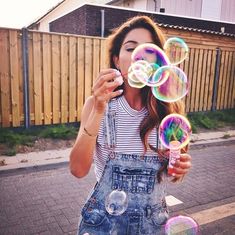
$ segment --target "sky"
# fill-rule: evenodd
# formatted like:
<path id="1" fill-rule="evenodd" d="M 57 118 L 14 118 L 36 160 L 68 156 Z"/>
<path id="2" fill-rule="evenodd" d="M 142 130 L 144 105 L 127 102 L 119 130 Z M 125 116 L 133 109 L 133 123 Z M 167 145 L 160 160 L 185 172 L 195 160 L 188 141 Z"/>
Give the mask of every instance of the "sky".
<path id="1" fill-rule="evenodd" d="M 46 13 L 53 7 L 58 4 L 62 0 L 0 0 L 0 27 L 17 28 L 21 28 L 27 26 Z"/>

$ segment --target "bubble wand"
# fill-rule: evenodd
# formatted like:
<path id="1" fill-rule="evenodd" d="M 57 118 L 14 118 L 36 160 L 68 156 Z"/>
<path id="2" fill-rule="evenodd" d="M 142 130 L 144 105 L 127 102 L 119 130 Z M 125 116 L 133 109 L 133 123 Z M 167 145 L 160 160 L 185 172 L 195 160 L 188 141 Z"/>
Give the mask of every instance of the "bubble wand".
<path id="1" fill-rule="evenodd" d="M 189 122 L 184 116 L 177 114 L 170 114 L 165 117 L 161 122 L 159 128 L 159 138 L 163 146 L 169 149 L 170 149 L 169 159 L 168 170 L 168 174 L 171 175 L 174 173 L 173 169 L 173 165 L 176 161 L 176 160 L 180 158 L 180 150 L 188 144 L 190 140 L 190 136 L 192 132 L 191 126 Z"/>

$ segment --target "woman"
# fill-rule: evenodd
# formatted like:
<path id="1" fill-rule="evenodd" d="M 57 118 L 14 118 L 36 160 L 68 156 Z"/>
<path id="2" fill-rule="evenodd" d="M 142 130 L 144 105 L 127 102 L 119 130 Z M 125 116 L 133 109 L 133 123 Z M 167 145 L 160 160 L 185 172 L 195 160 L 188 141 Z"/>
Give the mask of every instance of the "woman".
<path id="1" fill-rule="evenodd" d="M 87 99 L 83 108 L 79 133 L 70 155 L 70 169 L 72 174 L 79 178 L 83 177 L 88 173 L 94 159 L 97 183 L 86 203 L 82 210 L 82 215 L 78 234 L 94 234 L 98 235 L 115 234 L 125 235 L 150 234 L 160 234 L 162 227 L 168 217 L 168 213 L 165 200 L 165 191 L 167 159 L 162 157 L 162 152 L 158 151 L 159 145 L 157 131 L 160 122 L 166 115 L 174 112 L 183 114 L 183 107 L 181 102 L 165 103 L 158 100 L 153 96 L 150 88 L 146 86 L 140 89 L 131 87 L 128 83 L 128 69 L 131 64 L 131 54 L 138 45 L 145 43 L 153 43 L 162 48 L 164 41 L 162 33 L 151 19 L 145 16 L 139 16 L 131 19 L 118 28 L 109 38 L 109 58 L 110 68 L 101 71 L 93 87 L 93 95 Z M 127 200 L 127 208 L 116 215 L 108 210 L 110 192 L 121 191 Z M 190 156 L 184 152 L 174 166 L 173 182 L 182 179 L 191 166 Z"/>

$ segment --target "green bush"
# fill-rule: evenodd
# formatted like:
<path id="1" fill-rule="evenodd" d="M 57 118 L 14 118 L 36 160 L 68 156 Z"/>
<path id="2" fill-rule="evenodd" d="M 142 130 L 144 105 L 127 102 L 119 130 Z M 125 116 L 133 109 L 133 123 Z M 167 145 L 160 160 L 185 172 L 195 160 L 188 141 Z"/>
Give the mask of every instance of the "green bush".
<path id="1" fill-rule="evenodd" d="M 214 130 L 218 128 L 230 125 L 234 126 L 235 124 L 235 110 L 226 110 L 222 111 L 205 112 L 205 113 L 200 112 L 196 113 L 192 113 L 188 114 L 188 118 L 192 126 L 192 129 L 194 133 L 198 131 L 196 130 L 199 128 L 214 129 Z"/>
<path id="2" fill-rule="evenodd" d="M 76 137 L 78 130 L 74 127 L 73 126 L 59 125 L 60 126 L 48 127 L 44 129 L 40 132 L 39 136 L 45 138 L 62 139 L 72 139 Z"/>

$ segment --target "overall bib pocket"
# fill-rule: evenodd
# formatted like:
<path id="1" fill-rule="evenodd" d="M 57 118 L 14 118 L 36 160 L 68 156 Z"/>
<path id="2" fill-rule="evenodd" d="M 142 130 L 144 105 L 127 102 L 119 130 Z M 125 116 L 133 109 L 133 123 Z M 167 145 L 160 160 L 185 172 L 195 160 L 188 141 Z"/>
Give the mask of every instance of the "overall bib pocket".
<path id="1" fill-rule="evenodd" d="M 106 218 L 106 212 L 104 208 L 102 206 L 100 200 L 97 200 L 97 197 L 99 197 L 97 193 L 98 193 L 96 189 L 95 188 L 91 196 L 82 209 L 81 216 L 82 214 L 83 222 L 86 224 L 92 226 L 98 226 L 102 224 Z"/>

